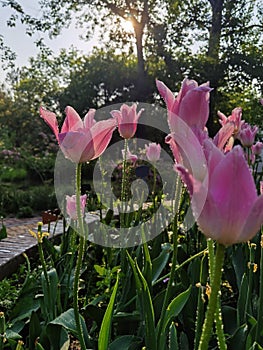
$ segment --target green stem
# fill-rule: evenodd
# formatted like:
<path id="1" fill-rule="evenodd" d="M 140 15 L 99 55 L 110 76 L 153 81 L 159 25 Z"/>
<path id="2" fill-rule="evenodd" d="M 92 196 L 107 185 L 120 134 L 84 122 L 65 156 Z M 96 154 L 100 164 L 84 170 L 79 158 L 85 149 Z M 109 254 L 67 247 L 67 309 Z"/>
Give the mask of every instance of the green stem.
<path id="1" fill-rule="evenodd" d="M 213 278 L 211 282 L 211 293 L 209 298 L 208 307 L 204 324 L 201 337 L 199 346 L 198 350 L 208 350 L 209 343 L 211 336 L 214 319 L 214 316 L 216 311 L 219 289 L 220 291 L 220 286 L 222 274 L 222 269 L 224 260 L 225 246 L 218 243 L 217 246 L 216 252 L 214 269 Z"/>
<path id="2" fill-rule="evenodd" d="M 206 263 L 206 255 L 204 254 L 201 260 L 200 271 L 200 283 L 196 285 L 199 287 L 198 296 L 198 300 L 196 316 L 195 331 L 194 350 L 197 350 L 200 340 L 202 329 L 203 322 L 204 318 L 204 307 L 205 303 L 204 292 L 205 286 L 207 279 L 207 273 L 205 268 L 204 267 Z"/>
<path id="3" fill-rule="evenodd" d="M 210 283 L 213 279 L 213 276 L 215 265 L 214 245 L 214 243 L 212 239 L 208 238 L 207 241 L 208 254 L 209 260 L 209 271 Z"/>
<path id="4" fill-rule="evenodd" d="M 218 345 L 220 350 L 226 350 L 226 342 L 224 334 L 224 330 L 223 326 L 221 309 L 220 296 L 218 293 L 217 301 L 217 305 L 215 315 L 215 322 L 216 330 Z M 212 281 L 215 267 L 215 266 L 214 243 L 212 239 L 209 238 L 207 241 L 208 252 L 209 258 L 209 271 L 210 281 Z"/>
<path id="5" fill-rule="evenodd" d="M 218 346 L 220 350 L 227 350 L 226 341 L 224 333 L 223 323 L 222 316 L 220 299 L 220 295 L 218 295 L 217 301 L 217 305 L 215 315 L 215 321 L 217 338 Z"/>
<path id="6" fill-rule="evenodd" d="M 193 260 L 200 256 L 205 255 L 207 253 L 207 249 L 205 249 L 201 251 L 192 256 L 179 265 L 177 267 L 176 265 L 175 272 L 176 272 L 181 269 L 181 268 L 189 263 Z M 153 285 L 157 285 L 158 283 L 163 282 L 164 279 L 169 278 L 171 273 L 170 272 L 168 273 L 157 280 L 153 283 Z"/>
<path id="7" fill-rule="evenodd" d="M 84 233 L 84 229 L 82 213 L 81 208 L 81 188 L 80 190 L 81 184 L 81 162 L 76 167 L 76 205 L 78 221 L 80 237 L 79 242 L 78 256 L 77 259 L 75 271 L 73 289 L 73 304 L 76 326 L 78 337 L 82 350 L 86 350 L 86 347 L 83 334 L 83 330 L 81 325 L 81 321 L 78 302 L 79 302 L 78 294 L 79 288 L 79 281 L 81 268 L 84 252 L 85 242 Z"/>
<path id="8" fill-rule="evenodd" d="M 175 281 L 177 262 L 178 240 L 178 212 L 180 205 L 180 201 L 179 199 L 181 195 L 182 187 L 179 177 L 178 176 L 175 197 L 175 206 L 177 206 L 174 210 L 173 233 L 173 248 L 172 263 L 171 267 L 170 276 L 166 290 L 160 318 L 158 326 L 158 332 L 160 332 L 162 328 L 164 320 L 164 316 L 171 297 L 173 286 L 174 288 Z M 160 339 L 159 335 L 157 335 L 157 339 Z"/>
<path id="9" fill-rule="evenodd" d="M 153 178 L 154 176 L 153 182 L 154 180 L 153 185 L 152 195 L 153 197 L 153 203 L 155 209 L 156 206 L 156 193 L 155 195 L 156 187 L 156 168 L 154 163 L 153 165 Z"/>
<path id="10" fill-rule="evenodd" d="M 4 349 L 4 345 L 6 338 L 5 339 L 6 335 L 5 333 L 6 331 L 6 327 L 5 316 L 3 312 L 0 312 L 0 350 Z"/>
<path id="11" fill-rule="evenodd" d="M 262 334 L 261 335 L 263 328 L 263 228 L 262 226 L 261 233 L 261 243 L 260 241 L 261 247 L 260 267 L 260 280 L 259 285 L 260 287 L 259 292 L 258 309 L 256 335 L 256 341 L 260 344 L 262 343 L 260 342 Z"/>
<path id="12" fill-rule="evenodd" d="M 124 144 L 123 165 L 122 170 L 122 177 L 121 192 L 121 196 L 122 210 L 123 208 L 123 203 L 126 199 L 126 176 L 127 158 L 128 145 L 128 141 L 129 140 L 125 139 Z"/>
<path id="13" fill-rule="evenodd" d="M 43 243 L 41 235 L 42 235 L 42 223 L 39 223 L 37 233 L 41 237 L 38 236 L 38 250 L 41 263 L 43 272 L 47 287 L 47 291 L 48 305 L 51 305 L 51 292 L 50 281 L 47 270 L 47 266 L 45 260 L 42 244 Z M 47 316 L 51 316 L 51 320 L 52 319 L 56 316 L 54 315 L 50 315 L 51 311 L 52 312 L 54 311 L 48 310 L 48 306 L 46 304 L 46 308 Z"/>

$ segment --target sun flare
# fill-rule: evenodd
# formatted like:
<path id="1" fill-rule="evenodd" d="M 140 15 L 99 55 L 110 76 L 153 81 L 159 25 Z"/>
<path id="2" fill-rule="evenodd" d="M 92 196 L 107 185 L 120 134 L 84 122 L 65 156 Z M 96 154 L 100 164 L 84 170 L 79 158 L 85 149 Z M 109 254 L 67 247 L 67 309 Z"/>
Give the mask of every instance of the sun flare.
<path id="1" fill-rule="evenodd" d="M 125 32 L 130 33 L 134 31 L 134 30 L 131 20 L 127 19 L 129 20 L 122 20 L 121 23 L 122 26 L 125 31 Z"/>

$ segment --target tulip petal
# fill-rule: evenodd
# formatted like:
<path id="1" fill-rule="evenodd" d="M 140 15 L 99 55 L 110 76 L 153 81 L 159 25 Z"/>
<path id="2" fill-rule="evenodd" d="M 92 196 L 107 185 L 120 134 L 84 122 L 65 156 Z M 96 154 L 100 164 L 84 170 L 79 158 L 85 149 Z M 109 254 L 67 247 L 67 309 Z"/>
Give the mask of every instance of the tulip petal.
<path id="1" fill-rule="evenodd" d="M 63 124 L 61 131 L 61 133 L 66 133 L 70 131 L 79 131 L 77 130 L 83 128 L 83 123 L 80 117 L 76 111 L 70 106 L 67 106 L 65 110 L 66 114 L 66 117 Z"/>
<path id="2" fill-rule="evenodd" d="M 94 109 L 90 109 L 86 115 L 85 114 L 83 125 L 84 123 L 84 127 L 85 129 L 89 129 L 97 122 L 94 119 L 95 114 L 96 110 Z"/>
<path id="3" fill-rule="evenodd" d="M 217 206 L 219 214 L 222 220 L 222 225 L 221 235 L 232 235 L 232 242 L 235 242 L 246 220 L 248 214 L 257 197 L 256 189 L 253 178 L 243 154 L 243 149 L 239 146 L 235 146 L 233 150 L 226 155 L 215 168 L 209 183 L 209 192 Z"/>
<path id="4" fill-rule="evenodd" d="M 60 147 L 62 151 L 66 158 L 70 159 L 73 163 L 78 163 L 82 162 L 81 159 L 87 143 L 86 139 L 87 139 L 85 132 L 71 131 L 66 133 L 61 133 L 58 135 L 59 139 Z"/>
<path id="5" fill-rule="evenodd" d="M 179 110 L 177 114 L 190 126 L 196 126 L 202 129 L 204 129 L 208 119 L 209 113 L 209 102 L 208 104 L 209 97 L 209 93 L 211 90 L 211 88 L 207 86 L 200 86 L 188 91 L 182 100 L 180 104 Z M 175 110 L 172 111 L 175 112 Z"/>
<path id="6" fill-rule="evenodd" d="M 262 195 L 257 198 L 257 199 L 251 209 L 244 226 L 238 241 L 243 242 L 250 240 L 260 229 L 261 225 L 263 225 L 263 195 Z"/>
<path id="7" fill-rule="evenodd" d="M 208 163 L 209 177 L 210 179 L 213 174 L 213 172 L 216 167 L 224 158 L 225 157 L 223 153 L 214 145 L 212 141 L 208 139 L 204 143 L 204 153 L 206 157 Z"/>
<path id="8" fill-rule="evenodd" d="M 156 80 L 156 85 L 159 92 L 166 104 L 168 110 L 171 110 L 175 101 L 175 97 L 171 90 L 162 82 L 158 80 Z"/>
<path id="9" fill-rule="evenodd" d="M 56 114 L 47 110 L 42 107 L 40 107 L 40 115 L 45 121 L 47 123 L 54 133 L 58 141 L 58 132 L 59 134 L 58 124 L 56 116 Z"/>
<path id="10" fill-rule="evenodd" d="M 174 169 L 174 170 L 178 172 L 183 182 L 184 182 L 187 187 L 188 191 L 191 197 L 193 195 L 194 185 L 194 181 L 193 177 L 185 167 L 179 164 L 175 164 Z"/>
<path id="11" fill-rule="evenodd" d="M 190 173 L 192 173 L 195 179 L 201 182 L 203 181 L 206 175 L 207 171 L 207 164 L 205 156 L 202 148 L 197 138 L 191 128 L 180 118 L 176 118 L 175 121 L 176 130 L 171 135 L 176 143 L 180 154 L 177 159 L 183 158 L 183 165 L 187 168 Z"/>
<path id="12" fill-rule="evenodd" d="M 99 121 L 92 127 L 90 131 L 92 140 L 93 155 L 92 156 L 90 155 L 88 160 L 83 160 L 84 161 L 92 160 L 93 159 L 97 158 L 104 152 L 108 145 L 111 139 L 113 131 L 114 131 L 117 125 L 116 124 L 116 120 L 114 119 L 109 119 L 107 120 Z M 88 148 L 92 145 L 87 145 L 87 146 L 84 152 L 84 159 L 86 158 L 85 152 L 88 152 Z"/>
<path id="13" fill-rule="evenodd" d="M 214 142 L 217 147 L 222 151 L 225 145 L 228 141 L 232 135 L 234 131 L 235 127 L 233 123 L 231 122 L 224 124 L 220 129 L 214 138 Z"/>
<path id="14" fill-rule="evenodd" d="M 219 214 L 217 206 L 210 194 L 208 193 L 205 202 L 203 197 L 205 192 L 201 188 L 199 192 L 195 194 L 192 201 L 192 205 L 193 213 L 198 225 L 199 229 L 203 232 L 206 237 L 211 238 L 218 241 L 222 237 L 221 233 L 222 219 Z M 200 206 L 200 203 L 203 203 L 203 207 Z M 201 197 L 201 202 L 200 200 Z"/>

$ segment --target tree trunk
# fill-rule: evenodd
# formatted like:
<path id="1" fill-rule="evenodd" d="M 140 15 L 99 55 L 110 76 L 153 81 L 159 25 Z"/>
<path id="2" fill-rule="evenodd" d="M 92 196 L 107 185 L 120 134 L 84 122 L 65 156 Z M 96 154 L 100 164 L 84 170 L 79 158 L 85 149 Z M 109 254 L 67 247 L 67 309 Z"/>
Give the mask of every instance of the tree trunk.
<path id="1" fill-rule="evenodd" d="M 209 130 L 212 135 L 216 132 L 217 127 L 215 123 L 217 119 L 216 101 L 217 99 L 217 91 L 219 84 L 219 82 L 223 75 L 220 66 L 220 61 L 219 57 L 220 49 L 220 45 L 222 26 L 222 16 L 224 0 L 209 0 L 212 8 L 212 19 L 210 31 L 209 36 L 209 42 L 207 54 L 208 63 L 207 64 L 207 77 L 213 90 L 211 94 L 210 105 L 210 114 L 207 126 Z"/>

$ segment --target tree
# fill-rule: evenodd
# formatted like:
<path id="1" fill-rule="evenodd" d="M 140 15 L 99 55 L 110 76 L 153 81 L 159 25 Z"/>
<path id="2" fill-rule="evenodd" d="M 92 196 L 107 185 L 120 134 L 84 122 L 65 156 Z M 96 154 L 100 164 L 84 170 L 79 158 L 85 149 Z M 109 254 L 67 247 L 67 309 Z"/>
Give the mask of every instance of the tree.
<path id="1" fill-rule="evenodd" d="M 86 28 L 88 37 L 94 33 L 94 28 L 99 25 L 103 36 L 109 50 L 118 49 L 127 53 L 133 52 L 133 43 L 136 48 L 137 66 L 136 99 L 141 100 L 142 96 L 149 96 L 149 102 L 154 90 L 153 77 L 150 71 L 155 64 L 154 72 L 158 78 L 165 77 L 166 83 L 178 90 L 180 81 L 186 76 L 196 79 L 200 82 L 209 80 L 213 89 L 211 101 L 211 116 L 208 127 L 213 128 L 219 103 L 226 96 L 226 92 L 236 94 L 242 87 L 249 88 L 253 81 L 256 91 L 262 91 L 263 77 L 262 61 L 263 19 L 263 5 L 261 0 L 239 0 L 235 1 L 227 0 L 187 0 L 183 1 L 171 0 L 77 0 L 39 0 L 42 11 L 42 19 L 36 19 L 26 13 L 16 0 L 5 0 L 6 4 L 14 9 L 19 16 L 8 19 L 12 26 L 19 17 L 27 25 L 29 33 L 35 30 L 48 31 L 51 37 L 59 34 L 61 28 L 69 24 L 74 14 L 78 14 L 78 22 Z M 133 33 L 125 31 L 122 27 L 123 21 L 129 19 L 133 22 Z"/>

